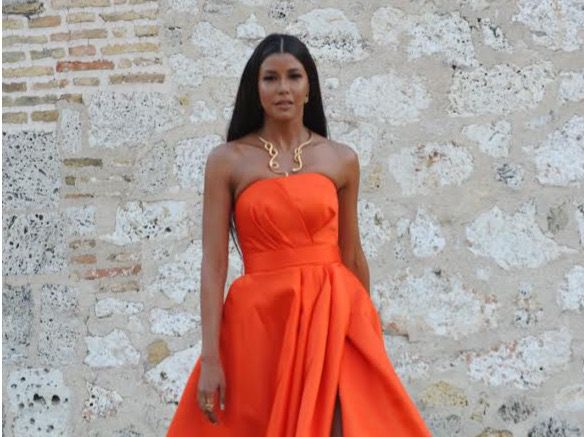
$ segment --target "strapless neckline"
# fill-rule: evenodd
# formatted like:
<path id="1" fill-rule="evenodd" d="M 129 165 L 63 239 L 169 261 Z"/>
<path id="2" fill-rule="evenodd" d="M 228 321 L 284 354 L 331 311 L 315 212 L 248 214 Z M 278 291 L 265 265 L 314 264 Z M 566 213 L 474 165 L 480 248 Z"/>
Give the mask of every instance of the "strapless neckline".
<path id="1" fill-rule="evenodd" d="M 338 191 L 336 184 L 332 178 L 324 173 L 318 172 L 311 172 L 295 173 L 287 176 L 285 175 L 272 177 L 262 178 L 257 179 L 251 182 L 245 187 L 241 191 L 236 198 L 234 202 L 234 209 L 236 209 L 239 202 L 248 192 L 254 190 L 252 189 L 259 186 L 263 183 L 274 182 L 278 180 L 283 180 L 303 176 L 315 176 L 323 178 L 330 183 L 333 188 Z"/>

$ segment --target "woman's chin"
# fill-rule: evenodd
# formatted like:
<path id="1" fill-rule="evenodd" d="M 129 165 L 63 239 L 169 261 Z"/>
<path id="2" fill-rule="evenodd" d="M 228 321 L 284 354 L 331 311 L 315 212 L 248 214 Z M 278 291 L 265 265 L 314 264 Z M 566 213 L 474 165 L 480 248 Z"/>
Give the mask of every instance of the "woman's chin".
<path id="1" fill-rule="evenodd" d="M 270 117 L 276 120 L 287 120 L 294 119 L 297 115 L 298 114 L 294 111 L 289 111 L 285 112 L 275 113 L 270 114 Z"/>

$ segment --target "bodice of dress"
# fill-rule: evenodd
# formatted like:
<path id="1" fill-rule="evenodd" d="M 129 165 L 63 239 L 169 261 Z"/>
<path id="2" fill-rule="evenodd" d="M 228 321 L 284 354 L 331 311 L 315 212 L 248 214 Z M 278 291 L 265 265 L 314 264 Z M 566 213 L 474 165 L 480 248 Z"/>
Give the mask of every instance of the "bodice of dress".
<path id="1" fill-rule="evenodd" d="M 238 196 L 235 202 L 235 226 L 245 262 L 250 256 L 263 252 L 276 254 L 280 251 L 288 249 L 297 251 L 304 247 L 334 246 L 338 248 L 338 201 L 336 185 L 331 178 L 321 173 L 307 172 L 285 176 L 260 179 L 250 183 Z"/>

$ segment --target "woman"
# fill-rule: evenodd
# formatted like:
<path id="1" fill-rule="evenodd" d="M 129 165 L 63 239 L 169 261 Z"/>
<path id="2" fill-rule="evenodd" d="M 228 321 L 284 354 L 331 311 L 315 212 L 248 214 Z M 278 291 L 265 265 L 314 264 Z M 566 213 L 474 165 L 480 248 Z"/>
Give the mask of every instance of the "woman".
<path id="1" fill-rule="evenodd" d="M 167 433 L 167 437 L 207 436 L 256 437 L 337 437 L 412 437 L 431 435 L 395 373 L 385 351 L 380 320 L 369 296 L 369 270 L 361 247 L 357 218 L 357 205 L 360 170 L 357 154 L 348 146 L 328 140 L 316 66 L 305 45 L 294 36 L 272 33 L 258 45 L 244 69 L 226 142 L 210 151 L 205 168 L 203 219 L 203 246 L 201 304 L 203 345 Z M 242 249 L 245 274 L 233 281 L 223 304 L 223 292 L 228 263 L 229 221 L 232 235 Z"/>

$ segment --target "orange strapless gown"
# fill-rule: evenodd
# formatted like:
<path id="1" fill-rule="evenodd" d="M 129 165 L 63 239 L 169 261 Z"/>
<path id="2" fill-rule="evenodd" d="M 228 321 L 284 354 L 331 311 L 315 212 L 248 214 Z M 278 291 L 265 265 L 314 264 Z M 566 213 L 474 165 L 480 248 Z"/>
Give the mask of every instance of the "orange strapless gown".
<path id="1" fill-rule="evenodd" d="M 314 171 L 257 180 L 249 184 L 235 202 L 235 223 L 244 259 L 245 273 L 231 283 L 224 305 L 220 335 L 220 353 L 226 380 L 225 411 L 220 410 L 217 395 L 214 407 L 219 424 L 211 424 L 197 405 L 197 388 L 200 371 L 200 358 L 196 361 L 167 432 L 168 437 L 330 437 L 337 389 L 340 397 L 344 437 L 422 437 L 431 435 L 416 407 L 406 392 L 392 366 L 385 350 L 380 319 L 368 293 L 353 272 L 342 263 L 338 243 L 338 200 L 335 183 L 328 176 Z"/>

